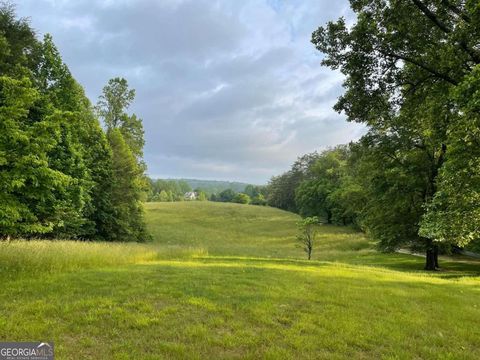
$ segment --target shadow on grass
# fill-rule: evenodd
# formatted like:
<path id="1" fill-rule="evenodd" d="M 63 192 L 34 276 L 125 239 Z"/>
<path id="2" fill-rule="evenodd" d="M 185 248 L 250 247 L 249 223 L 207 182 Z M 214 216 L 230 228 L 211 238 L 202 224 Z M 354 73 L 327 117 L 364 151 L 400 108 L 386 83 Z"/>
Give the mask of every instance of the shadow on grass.
<path id="1" fill-rule="evenodd" d="M 480 261 L 459 260 L 448 258 L 440 262 L 441 267 L 439 271 L 433 272 L 424 270 L 424 258 L 406 254 L 381 253 L 359 254 L 351 253 L 339 258 L 328 259 L 328 258 L 312 260 L 280 258 L 229 256 L 216 256 L 196 257 L 197 260 L 204 262 L 236 262 L 240 261 L 246 263 L 258 264 L 267 263 L 275 263 L 281 265 L 312 266 L 321 266 L 335 264 L 358 266 L 363 266 L 387 269 L 392 271 L 423 273 L 446 279 L 452 279 L 466 277 L 480 277 Z"/>

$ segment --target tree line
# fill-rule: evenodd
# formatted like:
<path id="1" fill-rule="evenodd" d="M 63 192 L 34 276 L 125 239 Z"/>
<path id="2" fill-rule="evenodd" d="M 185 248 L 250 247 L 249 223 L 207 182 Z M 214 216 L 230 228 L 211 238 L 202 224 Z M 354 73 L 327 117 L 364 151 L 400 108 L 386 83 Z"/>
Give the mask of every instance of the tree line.
<path id="1" fill-rule="evenodd" d="M 480 238 L 479 222 L 480 218 L 480 75 L 480 8 L 477 0 L 434 0 L 430 1 L 350 0 L 351 8 L 356 15 L 356 22 L 349 26 L 344 18 L 318 28 L 312 35 L 312 42 L 323 55 L 322 64 L 345 75 L 343 95 L 338 99 L 335 109 L 346 114 L 348 120 L 366 124 L 369 132 L 356 143 L 325 152 L 318 159 L 312 154 L 298 160 L 287 174 L 271 179 L 269 204 L 294 211 L 320 213 L 331 221 L 354 222 L 378 240 L 382 249 L 393 250 L 406 245 L 426 252 L 426 269 L 433 270 L 438 267 L 438 251 L 453 246 L 464 246 Z M 281 189 L 289 189 L 282 197 L 278 195 Z"/>
<path id="2" fill-rule="evenodd" d="M 266 194 L 267 187 L 249 184 L 241 191 L 237 191 L 232 188 L 227 188 L 221 191 L 214 191 L 217 189 L 211 186 L 192 188 L 186 180 L 179 180 L 149 179 L 149 188 L 147 201 L 156 202 L 165 202 L 184 201 L 187 193 L 193 192 L 196 196 L 195 200 L 203 201 L 230 202 L 245 204 L 260 205 L 266 205 Z M 210 181 L 203 181 L 208 185 Z M 241 184 L 239 183 L 230 183 L 233 184 Z"/>
<path id="3" fill-rule="evenodd" d="M 76 81 L 61 57 L 50 35 L 39 40 L 27 20 L 16 18 L 13 5 L 3 4 L 0 8 L 0 237 L 95 239 L 110 241 L 145 241 L 148 237 L 143 218 L 142 200 L 146 189 L 145 166 L 143 159 L 143 128 L 141 119 L 126 112 L 135 96 L 135 91 L 129 88 L 126 79 L 112 78 L 104 88 L 97 105 L 93 107 L 80 84 Z M 102 129 L 100 118 L 104 125 Z"/>
<path id="4" fill-rule="evenodd" d="M 211 194 L 209 200 L 219 202 L 228 202 L 244 204 L 259 205 L 263 206 L 266 205 L 267 187 L 263 186 L 254 185 L 248 184 L 242 192 L 237 192 L 232 189 L 226 189 L 217 194 L 215 193 Z"/>
<path id="5" fill-rule="evenodd" d="M 193 192 L 192 187 L 184 180 L 175 180 L 153 179 L 149 179 L 149 189 L 147 199 L 147 201 L 154 202 L 164 202 L 183 201 L 184 197 L 187 192 Z M 201 192 L 197 189 L 196 191 Z"/>

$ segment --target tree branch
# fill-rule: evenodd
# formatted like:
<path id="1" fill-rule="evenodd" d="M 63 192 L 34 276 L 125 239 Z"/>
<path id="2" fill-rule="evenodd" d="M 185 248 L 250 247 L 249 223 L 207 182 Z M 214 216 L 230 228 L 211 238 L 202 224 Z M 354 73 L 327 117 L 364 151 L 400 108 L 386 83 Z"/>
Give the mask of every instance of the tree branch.
<path id="1" fill-rule="evenodd" d="M 426 16 L 444 32 L 448 34 L 449 33 L 451 32 L 451 29 L 445 24 L 432 12 L 431 12 L 425 4 L 419 0 L 412 0 L 412 1 L 418 9 L 419 8 L 422 13 Z"/>
<path id="2" fill-rule="evenodd" d="M 385 52 L 381 50 L 379 50 L 383 55 L 388 56 L 405 61 L 412 64 L 417 66 L 437 77 L 452 84 L 453 85 L 458 85 L 458 81 L 452 78 L 448 75 L 440 72 L 436 70 L 428 65 L 421 62 L 417 60 L 404 55 L 389 52 Z"/>
<path id="3" fill-rule="evenodd" d="M 429 9 L 422 1 L 418 0 L 411 0 L 420 11 L 427 17 L 440 29 L 446 34 L 450 34 L 453 30 L 447 26 L 444 22 L 440 20 L 436 14 L 429 10 Z M 480 64 L 480 54 L 473 49 L 470 48 L 464 40 L 460 40 L 459 43 L 460 47 L 467 53 L 476 64 Z M 448 8 L 448 1 L 442 1 Z"/>
<path id="4" fill-rule="evenodd" d="M 409 87 L 407 91 L 409 93 L 414 93 L 417 89 L 417 88 L 428 80 L 434 78 L 435 78 L 435 76 L 431 74 L 428 74 L 428 75 L 422 78 L 415 82 L 407 80 L 404 80 L 406 81 L 400 83 L 400 85 L 409 85 Z"/>
<path id="5" fill-rule="evenodd" d="M 447 8 L 458 16 L 462 18 L 465 22 L 470 23 L 471 21 L 470 17 L 467 14 L 457 7 L 449 2 L 448 0 L 441 0 L 442 4 L 447 7 Z"/>

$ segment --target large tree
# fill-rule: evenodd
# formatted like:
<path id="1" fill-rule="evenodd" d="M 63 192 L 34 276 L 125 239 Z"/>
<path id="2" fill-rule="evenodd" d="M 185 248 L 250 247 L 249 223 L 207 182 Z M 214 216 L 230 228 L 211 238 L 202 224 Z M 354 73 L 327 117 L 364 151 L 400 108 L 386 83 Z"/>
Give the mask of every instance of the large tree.
<path id="1" fill-rule="evenodd" d="M 143 218 L 144 212 L 141 197 L 143 177 L 143 170 L 138 164 L 134 154 L 128 145 L 119 129 L 113 128 L 108 131 L 107 135 L 113 154 L 113 171 L 111 180 L 112 184 L 109 196 L 114 212 L 114 226 L 108 235 L 107 240 L 120 241 L 134 241 L 141 242 L 147 240 L 148 236 Z"/>
<path id="2" fill-rule="evenodd" d="M 64 63 L 50 35 L 46 34 L 40 46 L 40 55 L 38 65 L 35 69 L 34 78 L 43 99 L 43 113 L 53 113 L 60 130 L 60 137 L 58 143 L 48 154 L 51 168 L 60 171 L 64 174 L 70 176 L 72 180 L 63 195 L 63 207 L 64 219 L 61 226 L 55 228 L 53 234 L 58 237 L 102 238 L 101 229 L 104 225 L 101 220 L 104 212 L 109 212 L 109 207 L 99 197 L 104 195 L 98 190 L 110 181 L 109 174 L 111 170 L 111 152 L 106 143 L 106 137 L 81 86 L 77 83 Z"/>
<path id="3" fill-rule="evenodd" d="M 135 95 L 124 79 L 112 79 L 106 88 L 99 108 L 108 129 L 108 140 L 81 86 L 76 82 L 48 33 L 40 42 L 26 19 L 17 19 L 12 5 L 1 4 L 0 9 L 0 230 L 0 236 L 23 236 L 118 240 L 142 240 L 146 238 L 140 201 L 145 185 L 143 154 L 143 129 L 141 121 L 134 115 L 128 115 L 125 111 Z"/>
<path id="4" fill-rule="evenodd" d="M 126 112 L 135 98 L 135 90 L 129 88 L 128 83 L 126 79 L 117 77 L 109 80 L 107 85 L 103 89 L 102 95 L 100 96 L 96 107 L 98 114 L 103 120 L 108 130 L 118 128 L 133 153 L 143 165 L 144 132 L 142 120 L 134 114 L 130 115 Z"/>
<path id="5" fill-rule="evenodd" d="M 107 240 L 134 241 L 145 241 L 148 237 L 144 221 L 142 201 L 148 188 L 148 180 L 144 174 L 145 166 L 142 158 L 144 141 L 143 136 L 143 128 L 141 120 L 134 114 L 129 116 L 126 112 L 135 95 L 134 90 L 129 89 L 127 81 L 121 78 L 115 78 L 110 80 L 103 90 L 96 108 L 107 128 L 107 136 L 113 155 L 112 163 L 113 169 L 111 176 L 111 185 L 106 194 L 113 207 L 115 225 L 110 229 L 110 233 L 105 235 Z"/>
<path id="6" fill-rule="evenodd" d="M 94 188 L 107 179 L 98 176 L 104 163 L 100 159 L 109 157 L 108 148 L 104 148 L 105 137 L 81 87 L 73 78 L 49 35 L 45 36 L 43 42 L 39 41 L 25 19 L 16 19 L 13 6 L 3 4 L 0 8 L 0 67 L 2 74 L 0 107 L 3 127 L 0 142 L 2 157 L 0 168 L 2 179 L 4 206 L 10 209 L 3 214 L 4 225 L 0 230 L 3 235 L 32 236 L 57 236 L 77 238 L 94 237 L 96 232 Z"/>
<path id="7" fill-rule="evenodd" d="M 29 236 L 49 233 L 62 221 L 61 212 L 55 205 L 60 205 L 57 195 L 68 185 L 71 179 L 60 172 L 50 168 L 49 163 L 48 152 L 56 146 L 59 136 L 59 128 L 47 118 L 33 122 L 28 116 L 39 96 L 38 92 L 33 88 L 29 79 L 17 80 L 3 76 L 0 81 L 0 236 Z"/>
<path id="8" fill-rule="evenodd" d="M 345 113 L 350 121 L 366 123 L 370 128 L 369 140 L 363 142 L 388 161 L 390 171 L 409 177 L 416 177 L 414 186 L 401 187 L 403 191 L 411 191 L 400 200 L 394 190 L 399 182 L 385 182 L 371 193 L 372 202 L 385 205 L 385 210 L 396 201 L 420 196 L 420 204 L 415 205 L 414 215 L 397 219 L 405 229 L 405 237 L 385 235 L 380 238 L 382 244 L 392 249 L 411 242 L 426 249 L 426 269 L 433 269 L 438 265 L 437 254 L 441 239 L 428 231 L 418 232 L 419 224 L 428 206 L 438 191 L 438 174 L 448 156 L 450 144 L 455 141 L 450 134 L 458 126 L 461 116 L 456 100 L 452 95 L 455 89 L 480 61 L 480 51 L 478 47 L 480 36 L 478 1 L 433 0 L 428 3 L 420 0 L 397 1 L 391 0 L 350 0 L 351 8 L 356 14 L 356 23 L 349 28 L 343 18 L 313 32 L 312 41 L 325 55 L 322 63 L 345 74 L 345 91 L 334 108 Z M 388 211 L 378 211 L 375 222 L 371 222 L 370 228 L 391 222 L 388 218 Z M 457 243 L 453 237 L 444 241 Z M 388 232 L 385 224 L 384 234 Z"/>
<path id="9" fill-rule="evenodd" d="M 464 79 L 454 92 L 461 113 L 455 127 L 451 128 L 448 135 L 448 155 L 437 180 L 439 190 L 435 195 L 432 202 L 428 204 L 427 211 L 421 222 L 420 232 L 423 236 L 435 239 L 442 243 L 452 242 L 459 246 L 465 246 L 471 241 L 480 239 L 480 177 L 480 66 L 477 66 L 472 73 Z"/>

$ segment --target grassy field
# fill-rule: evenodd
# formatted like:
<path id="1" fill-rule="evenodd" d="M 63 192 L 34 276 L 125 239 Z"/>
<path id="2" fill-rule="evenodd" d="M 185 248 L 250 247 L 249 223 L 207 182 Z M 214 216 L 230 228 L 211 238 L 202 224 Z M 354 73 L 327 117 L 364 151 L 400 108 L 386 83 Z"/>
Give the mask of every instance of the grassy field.
<path id="1" fill-rule="evenodd" d="M 0 292 L 0 340 L 54 340 L 58 359 L 149 359 L 170 358 L 330 359 L 479 359 L 480 353 L 480 264 L 460 259 L 441 259 L 445 270 L 434 274 L 422 272 L 423 258 L 401 254 L 379 254 L 365 237 L 347 228 L 323 226 L 311 261 L 306 261 L 303 251 L 295 246 L 295 215 L 275 209 L 243 205 L 201 202 L 147 204 L 147 220 L 155 242 L 147 245 L 52 242 L 13 242 L 0 244 L 0 259 L 3 282 Z"/>

